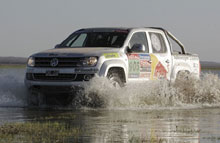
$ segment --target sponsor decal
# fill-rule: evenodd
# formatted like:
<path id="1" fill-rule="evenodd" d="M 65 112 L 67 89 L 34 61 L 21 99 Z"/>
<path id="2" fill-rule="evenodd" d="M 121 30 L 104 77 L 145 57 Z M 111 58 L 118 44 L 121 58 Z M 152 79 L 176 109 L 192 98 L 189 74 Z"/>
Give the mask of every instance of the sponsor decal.
<path id="1" fill-rule="evenodd" d="M 139 55 L 140 57 L 140 72 L 151 72 L 151 63 L 149 63 L 150 59 L 151 59 L 149 54 L 141 54 Z"/>
<path id="2" fill-rule="evenodd" d="M 151 57 L 150 56 L 149 54 L 130 54 L 128 55 L 129 63 L 129 78 L 150 78 L 151 68 L 151 63 L 149 62 Z"/>
<path id="3" fill-rule="evenodd" d="M 106 59 L 111 58 L 119 58 L 119 54 L 117 53 L 104 53 L 104 56 Z"/>
<path id="4" fill-rule="evenodd" d="M 134 59 L 139 60 L 140 58 L 138 54 L 129 54 L 128 56 L 129 60 L 132 59 Z"/>
<path id="5" fill-rule="evenodd" d="M 149 61 L 145 60 L 140 60 L 140 71 L 143 72 L 151 72 L 151 63 L 150 65 Z"/>
<path id="6" fill-rule="evenodd" d="M 140 73 L 140 60 L 138 59 L 140 59 L 138 54 L 130 54 L 128 55 L 129 63 L 129 78 L 138 78 Z"/>
<path id="7" fill-rule="evenodd" d="M 140 73 L 140 78 L 148 78 L 149 79 L 151 73 L 147 72 L 143 73 Z"/>
<path id="8" fill-rule="evenodd" d="M 167 71 L 163 64 L 162 64 L 154 54 L 130 54 L 128 55 L 129 63 L 129 78 L 141 78 L 156 79 L 160 79 L 165 78 L 166 80 L 167 72 Z"/>
<path id="9" fill-rule="evenodd" d="M 164 79 L 165 78 L 166 80 L 166 76 L 167 72 L 163 65 L 162 66 L 161 62 L 159 62 L 156 67 L 154 76 L 158 78 L 159 79 Z"/>
<path id="10" fill-rule="evenodd" d="M 151 58 L 149 54 L 139 54 L 139 56 L 141 60 L 145 60 L 150 61 L 150 57 Z"/>
<path id="11" fill-rule="evenodd" d="M 152 60 L 151 67 L 151 72 L 152 70 L 150 78 L 153 80 L 153 79 L 157 79 L 160 78 L 158 79 L 165 78 L 166 80 L 167 71 L 163 65 L 154 54 L 149 55 L 151 56 L 151 62 Z"/>
<path id="12" fill-rule="evenodd" d="M 150 54 L 152 63 L 151 64 L 151 77 L 150 77 L 152 80 L 155 79 L 154 75 L 157 63 L 159 62 L 157 58 L 154 54 Z"/>

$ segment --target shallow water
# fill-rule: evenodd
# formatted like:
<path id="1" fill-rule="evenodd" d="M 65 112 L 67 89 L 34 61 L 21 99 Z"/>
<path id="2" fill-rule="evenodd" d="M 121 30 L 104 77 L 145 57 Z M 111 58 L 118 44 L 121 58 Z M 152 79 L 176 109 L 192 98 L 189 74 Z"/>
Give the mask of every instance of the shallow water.
<path id="1" fill-rule="evenodd" d="M 2 125 L 7 122 L 20 122 L 39 121 L 44 122 L 43 118 L 52 119 L 51 122 L 55 121 L 64 122 L 65 126 L 72 128 L 76 127 L 82 129 L 83 134 L 78 137 L 78 142 L 166 142 L 172 143 L 181 142 L 191 143 L 197 142 L 211 143 L 220 142 L 220 81 L 219 77 L 220 71 L 214 71 L 214 73 L 206 73 L 202 76 L 201 80 L 197 80 L 192 77 L 188 80 L 184 80 L 174 83 L 170 83 L 166 81 L 158 81 L 129 85 L 122 89 L 116 90 L 112 88 L 106 79 L 98 78 L 91 81 L 86 87 L 86 93 L 82 95 L 78 94 L 72 104 L 66 107 L 52 107 L 45 105 L 38 108 L 28 108 L 26 101 L 27 93 L 23 84 L 24 74 L 24 69 L 16 69 L 10 68 L 8 69 L 0 69 L 0 124 Z M 65 120 L 59 116 L 68 116 Z M 92 92 L 97 94 L 88 94 Z M 69 117 L 68 115 L 74 115 Z"/>
<path id="2" fill-rule="evenodd" d="M 47 118 L 51 119 L 50 123 L 51 122 L 64 122 L 65 126 L 72 128 L 80 128 L 83 132 L 83 134 L 76 138 L 78 142 L 92 142 L 96 143 L 105 142 L 161 142 L 163 141 L 167 143 L 181 143 L 185 142 L 190 143 L 197 143 L 202 142 L 207 143 L 216 142 L 220 142 L 220 112 L 219 108 L 213 108 L 181 109 L 168 109 L 152 110 L 148 109 L 140 110 L 108 110 L 102 109 L 88 110 L 44 110 L 12 108 L 0 108 L 0 118 L 2 125 L 7 119 L 7 122 L 25 122 L 34 120 L 35 121 L 39 120 L 41 123 Z M 68 116 L 70 114 L 75 116 L 66 118 L 59 118 L 64 116 Z"/>

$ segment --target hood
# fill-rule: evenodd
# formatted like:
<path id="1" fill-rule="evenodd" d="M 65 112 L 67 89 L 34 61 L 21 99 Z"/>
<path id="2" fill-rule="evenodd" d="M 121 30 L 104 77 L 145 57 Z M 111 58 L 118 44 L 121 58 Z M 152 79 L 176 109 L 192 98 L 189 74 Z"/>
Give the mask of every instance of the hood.
<path id="1" fill-rule="evenodd" d="M 105 48 L 107 47 L 103 48 L 102 47 L 96 48 L 90 48 L 83 47 L 79 48 L 61 48 L 51 49 L 37 53 L 31 56 L 42 57 L 54 56 L 59 57 L 77 57 L 94 56 L 98 56 L 98 57 L 104 54 L 105 53 L 118 53 L 120 49 L 121 48 Z"/>

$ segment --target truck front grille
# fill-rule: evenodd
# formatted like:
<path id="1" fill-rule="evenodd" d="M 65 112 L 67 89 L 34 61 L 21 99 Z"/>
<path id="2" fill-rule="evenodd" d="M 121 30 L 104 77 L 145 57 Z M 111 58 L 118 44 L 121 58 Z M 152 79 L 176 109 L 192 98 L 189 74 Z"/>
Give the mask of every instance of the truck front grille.
<path id="1" fill-rule="evenodd" d="M 82 66 L 82 61 L 85 59 L 83 58 L 78 58 L 74 57 L 76 58 L 62 57 L 57 57 L 56 59 L 58 60 L 58 64 L 54 67 L 77 67 Z M 52 67 L 51 62 L 54 58 L 55 57 L 36 57 L 35 60 L 35 67 Z"/>
<path id="2" fill-rule="evenodd" d="M 27 73 L 26 78 L 27 76 L 27 80 L 28 78 L 30 79 L 28 80 L 43 81 L 58 81 L 63 82 L 61 81 L 65 82 L 78 81 L 87 81 L 91 79 L 93 76 L 94 78 L 94 74 L 60 74 L 57 76 L 46 76 L 46 74 L 44 73 L 33 73 L 32 76 L 32 79 L 29 78 L 30 76 L 31 78 L 31 75 L 28 75 L 32 73 Z M 88 78 L 89 77 L 91 78 Z"/>

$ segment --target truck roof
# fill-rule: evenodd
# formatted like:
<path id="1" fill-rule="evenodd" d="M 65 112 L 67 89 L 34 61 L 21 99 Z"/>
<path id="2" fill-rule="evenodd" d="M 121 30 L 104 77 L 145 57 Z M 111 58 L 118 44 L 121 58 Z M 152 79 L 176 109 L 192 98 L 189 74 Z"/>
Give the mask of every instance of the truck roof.
<path id="1" fill-rule="evenodd" d="M 166 31 L 166 30 L 160 27 L 128 27 L 130 28 L 124 27 L 99 27 L 95 28 L 84 28 L 77 31 L 75 32 L 110 32 L 119 31 L 124 32 L 122 31 L 126 32 L 126 31 L 128 32 L 133 29 L 145 28 L 150 29 L 156 29 L 164 31 Z"/>

